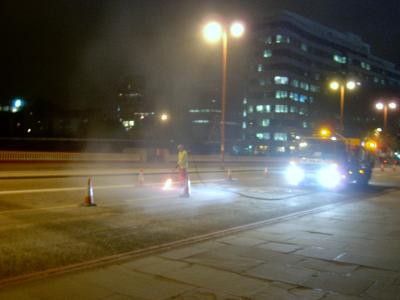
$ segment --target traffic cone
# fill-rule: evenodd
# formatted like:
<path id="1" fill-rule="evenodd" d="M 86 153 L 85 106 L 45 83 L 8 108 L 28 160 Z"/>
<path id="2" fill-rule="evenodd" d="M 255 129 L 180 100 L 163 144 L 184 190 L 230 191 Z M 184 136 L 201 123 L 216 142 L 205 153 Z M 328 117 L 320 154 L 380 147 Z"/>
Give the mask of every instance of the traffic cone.
<path id="1" fill-rule="evenodd" d="M 383 173 L 384 171 L 384 166 L 383 162 L 380 166 L 380 169 Z"/>
<path id="2" fill-rule="evenodd" d="M 228 181 L 232 181 L 233 180 L 232 175 L 231 169 L 228 169 L 227 172 L 227 179 Z"/>
<path id="3" fill-rule="evenodd" d="M 185 181 L 184 186 L 184 191 L 182 195 L 185 197 L 190 197 L 191 193 L 191 184 L 190 180 L 189 175 L 188 175 Z"/>
<path id="4" fill-rule="evenodd" d="M 139 172 L 138 180 L 138 184 L 139 186 L 143 186 L 144 184 L 144 178 L 143 169 L 140 169 Z"/>
<path id="5" fill-rule="evenodd" d="M 92 206 L 96 206 L 96 204 L 94 202 L 93 184 L 93 182 L 92 178 L 91 178 L 88 179 L 88 184 L 87 195 L 85 197 L 84 202 L 84 206 L 88 206 L 86 207 Z"/>
<path id="6" fill-rule="evenodd" d="M 267 177 L 268 175 L 268 169 L 266 166 L 264 169 L 264 177 Z"/>

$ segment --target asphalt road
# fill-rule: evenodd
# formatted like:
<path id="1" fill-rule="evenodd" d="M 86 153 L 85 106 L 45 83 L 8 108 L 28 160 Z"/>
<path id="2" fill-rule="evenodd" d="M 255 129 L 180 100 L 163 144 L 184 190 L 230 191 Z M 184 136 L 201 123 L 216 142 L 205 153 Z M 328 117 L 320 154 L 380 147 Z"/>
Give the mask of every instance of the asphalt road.
<path id="1" fill-rule="evenodd" d="M 362 201 L 371 197 L 385 197 L 385 191 L 398 188 L 400 171 L 377 172 L 370 187 L 363 190 L 353 188 L 338 192 L 330 192 L 314 188 L 294 189 L 285 185 L 281 172 L 274 170 L 265 178 L 261 168 L 257 172 L 253 166 L 245 172 L 239 172 L 240 168 L 233 168 L 233 181 L 227 181 L 225 171 L 191 173 L 192 187 L 192 198 L 179 198 L 180 190 L 175 184 L 170 190 L 163 190 L 163 183 L 168 178 L 177 179 L 169 168 L 152 176 L 145 173 L 145 185 L 141 188 L 137 183 L 137 175 L 121 174 L 94 177 L 94 199 L 97 207 L 83 207 L 82 204 L 87 191 L 87 178 L 83 176 L 49 177 L 48 168 L 41 170 L 37 164 L 34 171 L 43 172 L 47 175 L 36 178 L 16 178 L 0 180 L 0 278 L 7 278 L 126 252 L 146 247 L 280 216 L 329 204 L 337 205 L 350 201 Z M 19 171 L 24 172 L 20 164 Z"/>

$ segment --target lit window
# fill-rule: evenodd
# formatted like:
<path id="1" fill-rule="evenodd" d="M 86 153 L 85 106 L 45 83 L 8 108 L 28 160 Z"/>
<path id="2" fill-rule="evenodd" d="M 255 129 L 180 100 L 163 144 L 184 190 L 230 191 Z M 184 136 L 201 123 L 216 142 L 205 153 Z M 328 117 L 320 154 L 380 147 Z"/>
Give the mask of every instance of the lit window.
<path id="1" fill-rule="evenodd" d="M 365 62 L 361 62 L 361 68 L 368 70 L 372 69 L 371 68 L 370 64 L 369 64 Z"/>
<path id="2" fill-rule="evenodd" d="M 210 122 L 209 120 L 193 120 L 193 123 L 196 124 L 206 124 Z"/>
<path id="3" fill-rule="evenodd" d="M 276 43 L 284 43 L 284 36 L 279 34 L 277 35 L 276 36 L 276 41 L 275 39 Z"/>
<path id="4" fill-rule="evenodd" d="M 270 119 L 262 119 L 261 122 L 261 126 L 264 127 L 268 127 L 270 124 Z"/>
<path id="5" fill-rule="evenodd" d="M 256 107 L 256 111 L 259 112 L 270 112 L 271 110 L 271 106 L 269 105 L 257 105 Z"/>
<path id="6" fill-rule="evenodd" d="M 288 97 L 288 92 L 286 91 L 276 91 L 275 96 L 276 99 L 283 99 Z"/>
<path id="7" fill-rule="evenodd" d="M 309 89 L 309 84 L 304 82 L 300 82 L 300 88 L 305 90 L 308 91 Z"/>
<path id="8" fill-rule="evenodd" d="M 290 38 L 289 36 L 285 36 L 280 34 L 277 34 L 276 37 L 275 41 L 277 42 L 275 43 L 290 43 Z"/>
<path id="9" fill-rule="evenodd" d="M 247 117 L 247 113 L 245 109 L 243 112 L 243 117 Z"/>
<path id="10" fill-rule="evenodd" d="M 288 111 L 288 106 L 286 105 L 275 105 L 275 112 L 278 113 L 287 113 Z"/>
<path id="11" fill-rule="evenodd" d="M 311 84 L 310 87 L 310 91 L 311 91 L 316 93 L 320 91 L 320 88 L 318 86 L 314 85 Z"/>
<path id="12" fill-rule="evenodd" d="M 304 103 L 306 102 L 308 97 L 304 95 L 299 95 L 299 102 Z"/>
<path id="13" fill-rule="evenodd" d="M 305 115 L 307 112 L 308 111 L 304 108 L 300 108 L 299 113 L 301 115 Z"/>
<path id="14" fill-rule="evenodd" d="M 263 70 L 263 65 L 262 64 L 258 64 L 257 69 L 258 72 L 262 72 Z"/>
<path id="15" fill-rule="evenodd" d="M 299 102 L 299 94 L 294 92 L 290 92 L 289 98 L 297 102 L 298 100 Z"/>
<path id="16" fill-rule="evenodd" d="M 266 84 L 266 80 L 264 78 L 260 78 L 258 81 L 260 86 L 265 86 Z"/>
<path id="17" fill-rule="evenodd" d="M 303 122 L 302 126 L 303 124 L 303 128 L 308 128 L 308 123 L 307 122 Z"/>
<path id="18" fill-rule="evenodd" d="M 265 43 L 268 44 L 272 44 L 272 38 L 273 37 L 269 36 L 265 39 Z"/>
<path id="19" fill-rule="evenodd" d="M 272 56 L 272 50 L 268 49 L 265 49 L 263 53 L 263 57 L 266 58 L 268 58 Z"/>
<path id="20" fill-rule="evenodd" d="M 279 146 L 281 147 L 276 147 L 276 152 L 285 153 L 286 151 L 285 147 Z"/>
<path id="21" fill-rule="evenodd" d="M 189 109 L 189 113 L 219 113 L 222 112 L 218 109 Z"/>
<path id="22" fill-rule="evenodd" d="M 291 106 L 290 108 L 290 112 L 293 113 L 297 113 L 297 111 L 298 111 L 296 106 Z"/>
<path id="23" fill-rule="evenodd" d="M 295 87 L 299 87 L 299 81 L 295 79 L 294 78 L 291 82 L 291 85 Z"/>
<path id="24" fill-rule="evenodd" d="M 131 129 L 133 126 L 134 128 L 135 122 L 134 120 L 124 120 L 122 123 L 123 127 L 127 130 Z"/>
<path id="25" fill-rule="evenodd" d="M 374 77 L 374 81 L 375 83 L 379 83 L 379 78 L 378 77 Z"/>
<path id="26" fill-rule="evenodd" d="M 248 108 L 248 113 L 253 113 L 253 105 L 249 105 Z"/>
<path id="27" fill-rule="evenodd" d="M 308 47 L 305 43 L 301 43 L 300 46 L 301 50 L 305 51 L 306 53 L 308 51 Z"/>
<path id="28" fill-rule="evenodd" d="M 245 125 L 247 125 L 246 122 L 242 122 L 242 128 L 245 129 L 246 129 L 247 126 Z"/>
<path id="29" fill-rule="evenodd" d="M 274 133 L 274 140 L 277 141 L 287 141 L 287 135 L 286 133 L 282 133 L 276 132 L 278 133 Z"/>
<path id="30" fill-rule="evenodd" d="M 244 98 L 243 103 L 244 105 L 247 104 L 247 100 L 248 99 Z"/>
<path id="31" fill-rule="evenodd" d="M 266 132 L 261 132 L 263 133 L 256 133 L 256 138 L 262 140 L 269 140 L 270 138 L 270 133 Z"/>
<path id="32" fill-rule="evenodd" d="M 274 79 L 275 84 L 285 85 L 289 83 L 289 78 L 285 76 L 275 76 Z"/>
<path id="33" fill-rule="evenodd" d="M 346 64 L 347 62 L 347 57 L 343 56 L 344 55 L 334 54 L 333 56 L 333 60 L 338 63 L 342 64 Z"/>

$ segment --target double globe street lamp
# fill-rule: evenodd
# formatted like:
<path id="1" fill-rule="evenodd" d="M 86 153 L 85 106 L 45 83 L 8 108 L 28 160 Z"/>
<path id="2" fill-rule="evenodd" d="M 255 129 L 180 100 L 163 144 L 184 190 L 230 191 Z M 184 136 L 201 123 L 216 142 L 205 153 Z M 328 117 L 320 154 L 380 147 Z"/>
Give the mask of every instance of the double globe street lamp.
<path id="1" fill-rule="evenodd" d="M 395 102 L 391 101 L 390 102 L 384 101 L 380 101 L 374 105 L 377 110 L 383 110 L 384 116 L 384 132 L 387 132 L 388 114 L 388 110 L 394 110 L 397 108 L 397 104 Z"/>
<path id="2" fill-rule="evenodd" d="M 228 36 L 233 36 L 231 37 L 237 38 L 241 37 L 244 33 L 245 27 L 243 23 L 238 21 L 233 22 L 229 27 L 229 35 L 227 28 L 222 24 L 216 21 L 212 21 L 205 25 L 203 29 L 203 34 L 205 39 L 210 42 L 217 42 L 222 39 L 222 77 L 221 100 L 221 111 L 220 134 L 220 148 L 221 160 L 223 163 L 225 156 L 225 110 L 226 96 L 227 74 L 227 66 Z"/>
<path id="3" fill-rule="evenodd" d="M 339 81 L 335 80 L 335 81 L 330 82 L 329 87 L 333 90 L 338 90 L 339 88 L 340 96 L 340 129 L 343 133 L 344 129 L 344 106 L 345 90 L 353 90 L 356 88 L 357 84 L 356 82 L 352 80 L 346 81 Z"/>

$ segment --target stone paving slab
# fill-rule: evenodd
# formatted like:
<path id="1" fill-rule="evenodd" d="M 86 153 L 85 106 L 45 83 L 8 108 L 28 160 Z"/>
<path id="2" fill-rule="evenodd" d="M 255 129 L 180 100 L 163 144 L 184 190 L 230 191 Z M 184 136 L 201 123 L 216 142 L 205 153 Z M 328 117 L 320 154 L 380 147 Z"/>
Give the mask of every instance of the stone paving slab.
<path id="1" fill-rule="evenodd" d="M 169 299 L 174 300 L 243 300 L 243 298 L 239 296 L 235 296 L 207 289 L 201 288 L 200 288 L 185 293 L 181 295 L 171 298 Z"/>
<path id="2" fill-rule="evenodd" d="M 293 244 L 280 243 L 274 242 L 271 242 L 264 244 L 256 246 L 259 248 L 267 249 L 278 252 L 283 253 L 288 253 L 293 252 L 297 250 L 302 249 L 302 246 L 297 245 Z"/>
<path id="3" fill-rule="evenodd" d="M 242 272 L 259 265 L 263 263 L 263 261 L 251 258 L 248 258 L 241 256 L 233 254 L 221 252 L 217 250 L 215 251 L 211 251 L 202 253 L 191 257 L 186 259 L 186 261 L 202 265 L 206 265 L 238 273 Z"/>
<path id="4" fill-rule="evenodd" d="M 267 279 L 273 281 L 278 281 L 285 282 L 296 285 L 300 285 L 311 277 L 318 275 L 315 271 L 303 268 L 297 267 L 292 267 L 284 264 L 271 262 L 246 271 L 245 274 L 251 275 L 255 277 Z"/>
<path id="5" fill-rule="evenodd" d="M 360 295 L 373 285 L 374 281 L 366 279 L 357 279 L 346 276 L 343 276 L 333 273 L 324 272 L 309 278 L 303 282 L 303 285 L 311 288 L 315 288 L 332 291 L 347 295 L 352 295 L 356 296 Z"/>
<path id="6" fill-rule="evenodd" d="M 177 281 L 183 282 L 190 285 L 201 287 L 209 287 L 207 288 L 220 292 L 245 297 L 249 297 L 259 290 L 268 286 L 268 282 L 261 280 L 243 276 L 231 272 L 219 270 L 214 268 L 196 265 L 191 266 L 191 267 L 179 270 L 170 274 L 169 277 Z"/>

